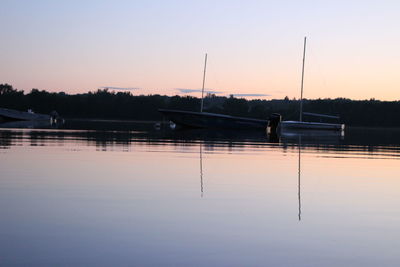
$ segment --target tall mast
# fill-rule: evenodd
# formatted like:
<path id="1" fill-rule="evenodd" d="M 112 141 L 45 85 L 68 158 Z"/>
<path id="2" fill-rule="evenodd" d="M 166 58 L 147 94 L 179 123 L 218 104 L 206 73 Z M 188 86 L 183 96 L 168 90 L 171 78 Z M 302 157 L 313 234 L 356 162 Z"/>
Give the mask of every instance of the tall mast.
<path id="1" fill-rule="evenodd" d="M 206 52 L 205 57 L 204 69 L 203 78 L 202 90 L 202 94 L 201 103 L 200 112 L 203 112 L 203 108 L 204 94 L 205 79 L 206 73 L 207 58 L 207 54 Z"/>
<path id="2" fill-rule="evenodd" d="M 300 122 L 302 122 L 303 104 L 303 91 L 304 73 L 305 62 L 306 46 L 306 41 L 307 37 L 304 37 L 304 47 L 303 54 L 302 69 L 301 86 L 300 106 Z"/>

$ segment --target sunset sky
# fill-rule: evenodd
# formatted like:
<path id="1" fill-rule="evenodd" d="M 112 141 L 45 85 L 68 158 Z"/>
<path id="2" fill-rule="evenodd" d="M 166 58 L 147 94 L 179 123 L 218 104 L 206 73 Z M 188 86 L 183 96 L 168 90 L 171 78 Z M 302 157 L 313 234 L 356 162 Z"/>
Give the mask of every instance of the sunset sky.
<path id="1" fill-rule="evenodd" d="M 206 88 L 220 95 L 235 94 L 246 97 L 267 98 L 299 97 L 303 38 L 308 37 L 304 92 L 305 98 L 335 98 L 400 100 L 400 1 L 236 1 L 232 0 L 172 1 L 72 1 L 34 1 L 2 0 L 0 12 L 0 83 L 8 83 L 19 89 L 28 91 L 32 88 L 73 93 L 92 91 L 104 87 L 125 88 L 135 94 L 200 95 L 197 91 L 202 85 L 204 54 L 208 53 Z"/>

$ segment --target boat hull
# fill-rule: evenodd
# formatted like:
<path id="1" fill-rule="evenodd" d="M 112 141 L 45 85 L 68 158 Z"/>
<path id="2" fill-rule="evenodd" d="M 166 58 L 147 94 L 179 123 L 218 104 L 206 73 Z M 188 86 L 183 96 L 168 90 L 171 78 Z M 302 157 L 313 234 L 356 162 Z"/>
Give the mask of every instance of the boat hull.
<path id="1" fill-rule="evenodd" d="M 290 121 L 282 121 L 279 126 L 281 131 L 284 130 L 303 130 L 324 131 L 343 131 L 345 126 L 343 125 L 345 124 L 324 123 L 312 122 Z"/>
<path id="2" fill-rule="evenodd" d="M 10 109 L 0 108 L 0 120 L 5 121 L 41 121 L 45 120 L 49 121 L 51 117 L 50 115 L 40 114 L 15 110 Z"/>
<path id="3" fill-rule="evenodd" d="M 240 129 L 244 130 L 259 129 L 266 129 L 269 120 L 263 120 L 248 118 L 231 116 L 213 113 L 201 112 L 195 112 L 175 110 L 159 109 L 159 111 L 176 124 L 182 127 L 193 128 L 204 128 L 227 129 Z"/>

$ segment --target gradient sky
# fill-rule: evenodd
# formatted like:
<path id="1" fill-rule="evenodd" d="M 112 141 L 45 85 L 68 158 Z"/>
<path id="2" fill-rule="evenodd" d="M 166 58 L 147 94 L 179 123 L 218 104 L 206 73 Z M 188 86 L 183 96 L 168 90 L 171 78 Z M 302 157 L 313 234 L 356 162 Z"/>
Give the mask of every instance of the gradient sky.
<path id="1" fill-rule="evenodd" d="M 131 88 L 134 94 L 156 93 L 169 95 L 178 94 L 200 95 L 196 90 L 201 88 L 204 59 L 204 54 L 208 52 L 208 60 L 206 88 L 221 95 L 236 94 L 242 95 L 265 94 L 265 98 L 299 97 L 300 86 L 303 37 L 308 36 L 304 97 L 309 98 L 343 97 L 357 99 L 400 100 L 400 94 L 400 1 L 258 1 L 211 0 L 193 1 L 71 1 L 34 1 L 2 0 L 0 12 L 0 83 L 8 83 L 19 89 L 29 90 L 34 88 L 71 93 L 84 92 L 102 87 Z"/>

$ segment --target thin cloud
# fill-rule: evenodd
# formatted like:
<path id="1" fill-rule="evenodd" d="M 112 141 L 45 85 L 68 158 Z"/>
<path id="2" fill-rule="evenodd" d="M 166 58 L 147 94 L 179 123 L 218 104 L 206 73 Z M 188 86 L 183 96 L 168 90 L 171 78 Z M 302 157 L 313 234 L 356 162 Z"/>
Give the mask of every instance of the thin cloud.
<path id="1" fill-rule="evenodd" d="M 179 88 L 175 88 L 175 90 L 180 91 L 182 93 L 195 93 L 202 92 L 202 90 L 200 89 L 191 89 Z M 215 91 L 207 89 L 204 90 L 205 93 L 218 94 L 225 93 L 222 91 Z"/>
<path id="2" fill-rule="evenodd" d="M 106 86 L 102 86 L 104 87 L 99 87 L 99 89 L 103 89 L 116 90 L 139 90 L 142 88 L 134 87 L 125 87 L 127 88 L 121 87 L 116 87 Z"/>
<path id="3" fill-rule="evenodd" d="M 233 96 L 240 97 L 261 97 L 272 96 L 269 94 L 232 94 Z"/>

